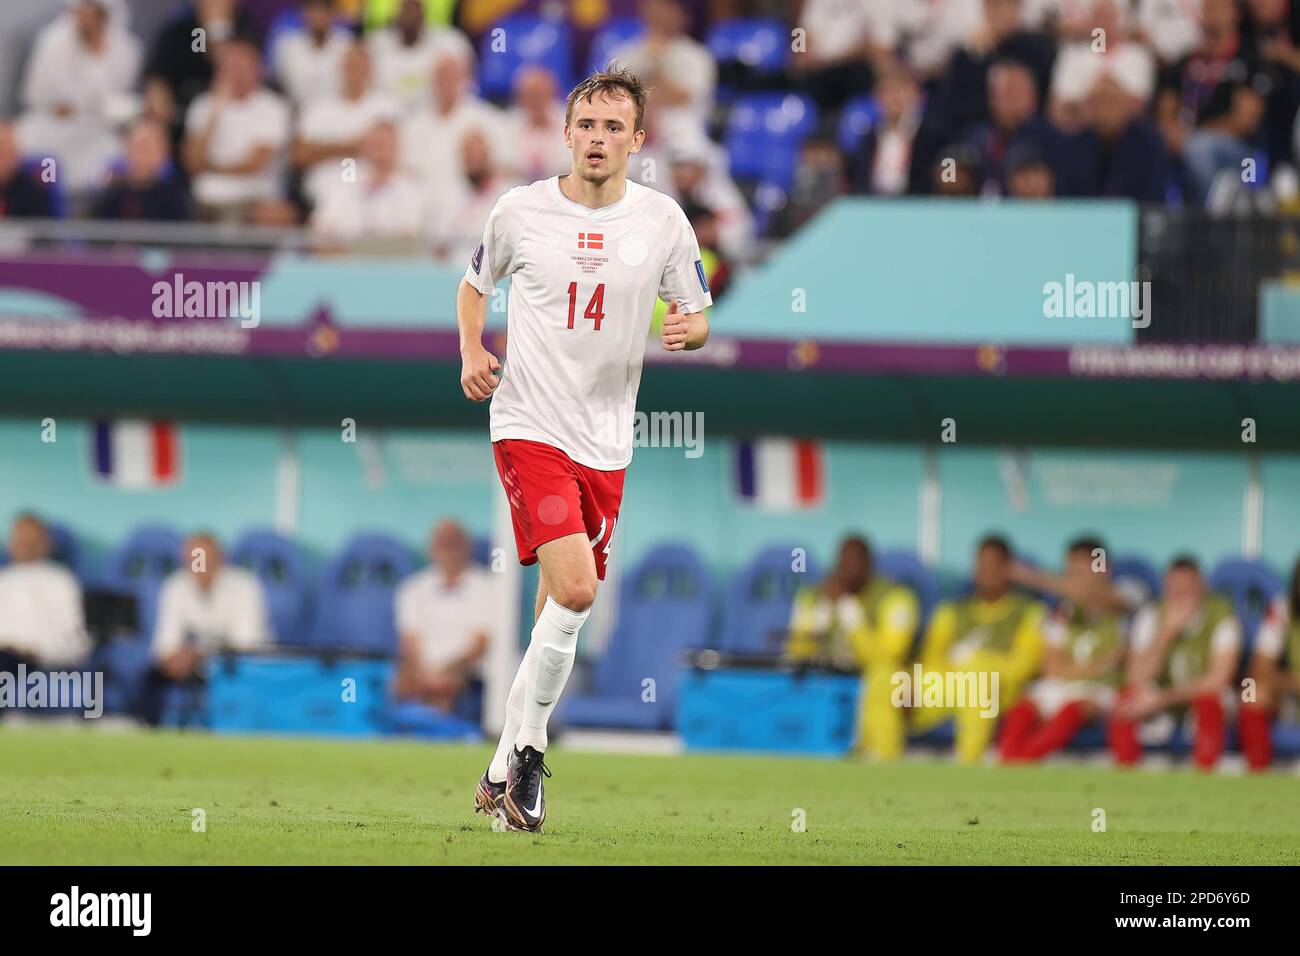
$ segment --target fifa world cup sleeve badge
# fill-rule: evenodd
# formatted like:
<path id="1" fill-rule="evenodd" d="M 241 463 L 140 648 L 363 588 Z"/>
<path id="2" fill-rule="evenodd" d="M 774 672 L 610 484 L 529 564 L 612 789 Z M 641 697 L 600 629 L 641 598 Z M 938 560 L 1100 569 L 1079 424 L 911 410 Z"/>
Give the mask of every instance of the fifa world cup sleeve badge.
<path id="1" fill-rule="evenodd" d="M 695 262 L 695 267 L 700 284 L 704 293 L 709 294 L 710 292 L 703 265 L 702 260 L 698 259 Z"/>
<path id="2" fill-rule="evenodd" d="M 484 244 L 481 242 L 474 253 L 472 259 L 472 267 L 475 274 L 479 274 L 481 270 L 482 261 L 484 253 Z M 697 266 L 700 264 L 697 261 Z"/>

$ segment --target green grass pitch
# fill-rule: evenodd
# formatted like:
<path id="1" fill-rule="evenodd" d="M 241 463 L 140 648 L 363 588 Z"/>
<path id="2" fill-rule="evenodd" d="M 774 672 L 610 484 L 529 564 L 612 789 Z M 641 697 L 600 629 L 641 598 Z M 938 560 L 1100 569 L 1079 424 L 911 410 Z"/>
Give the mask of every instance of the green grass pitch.
<path id="1" fill-rule="evenodd" d="M 593 754 L 552 747 L 546 833 L 535 835 L 495 831 L 483 816 L 472 814 L 473 788 L 490 748 L 401 742 L 262 739 L 185 734 L 111 734 L 72 729 L 0 728 L 0 864 L 148 864 L 793 863 L 1294 864 L 1300 860 L 1300 788 L 1295 775 L 1205 776 L 1188 769 L 1125 771 L 1069 765 L 1024 768 L 962 767 L 939 761 L 910 761 L 885 767 L 852 761 L 700 755 L 673 757 Z M 1105 810 L 1106 832 L 1093 831 L 1094 808 Z M 204 810 L 206 832 L 193 832 L 194 809 Z M 804 833 L 791 829 L 799 809 L 807 820 Z"/>

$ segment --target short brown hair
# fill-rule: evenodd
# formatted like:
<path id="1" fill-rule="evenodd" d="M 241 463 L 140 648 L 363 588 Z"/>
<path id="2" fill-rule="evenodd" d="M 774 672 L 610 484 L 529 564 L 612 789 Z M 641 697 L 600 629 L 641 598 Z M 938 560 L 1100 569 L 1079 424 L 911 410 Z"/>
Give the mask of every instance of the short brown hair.
<path id="1" fill-rule="evenodd" d="M 595 95 L 602 94 L 609 96 L 625 96 L 631 99 L 635 107 L 636 114 L 634 131 L 643 129 L 643 120 L 649 91 L 634 73 L 625 68 L 614 69 L 612 63 L 610 68 L 592 74 L 576 86 L 569 94 L 566 105 L 566 125 L 570 120 L 574 106 L 581 100 L 592 102 Z"/>

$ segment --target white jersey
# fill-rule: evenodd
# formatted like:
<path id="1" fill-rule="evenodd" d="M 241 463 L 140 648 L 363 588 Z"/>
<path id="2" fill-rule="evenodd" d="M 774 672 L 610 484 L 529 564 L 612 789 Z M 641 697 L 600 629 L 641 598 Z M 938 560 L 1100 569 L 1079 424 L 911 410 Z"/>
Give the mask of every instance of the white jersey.
<path id="1" fill-rule="evenodd" d="M 599 209 L 589 209 L 564 196 L 555 177 L 510 190 L 496 204 L 464 278 L 485 296 L 504 275 L 512 277 L 508 302 L 508 352 L 490 407 L 490 440 L 527 439 L 557 447 L 576 462 L 600 471 L 625 468 L 631 461 L 636 396 L 656 297 L 677 302 L 680 313 L 699 313 L 712 303 L 695 234 L 682 210 L 670 197 L 628 180 L 623 198 Z"/>

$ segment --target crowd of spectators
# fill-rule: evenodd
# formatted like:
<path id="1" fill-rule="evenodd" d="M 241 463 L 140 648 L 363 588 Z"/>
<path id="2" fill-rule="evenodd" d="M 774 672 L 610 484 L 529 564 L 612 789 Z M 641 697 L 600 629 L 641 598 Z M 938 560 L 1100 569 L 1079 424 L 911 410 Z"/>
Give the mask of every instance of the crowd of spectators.
<path id="1" fill-rule="evenodd" d="M 609 50 L 612 59 L 637 71 L 653 88 L 645 145 L 629 174 L 676 196 L 712 235 L 723 260 L 747 259 L 757 238 L 785 236 L 841 194 L 1050 197 L 1124 197 L 1146 202 L 1208 203 L 1224 190 L 1293 183 L 1300 82 L 1300 15 L 1284 0 L 627 0 L 598 0 L 596 15 L 636 14 L 639 32 Z M 574 40 L 568 77 L 534 64 L 516 70 L 508 94 L 489 100 L 480 89 L 481 56 L 492 56 L 490 29 L 509 13 L 552 14 L 546 3 L 431 0 L 198 0 L 181 4 L 152 38 L 133 33 L 125 0 L 74 0 L 39 32 L 24 65 L 17 114 L 0 123 L 0 216 L 80 215 L 111 219 L 220 220 L 310 227 L 323 247 L 410 246 L 456 260 L 471 250 L 494 199 L 511 186 L 568 170 L 562 138 L 564 85 L 587 64 L 605 20 L 560 9 Z M 799 93 L 815 108 L 816 122 L 797 148 L 796 171 L 777 201 L 756 201 L 755 183 L 732 177 L 724 140 L 735 98 L 759 90 Z M 706 42 L 720 23 L 739 16 L 774 18 L 792 49 L 776 70 L 717 60 Z M 863 118 L 846 137 L 848 114 Z M 49 196 L 54 178 L 65 198 Z"/>

